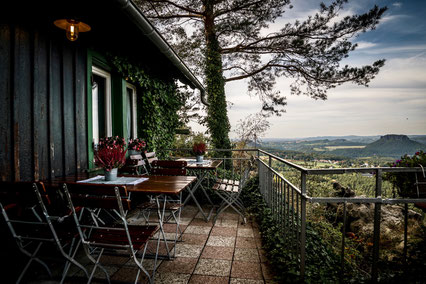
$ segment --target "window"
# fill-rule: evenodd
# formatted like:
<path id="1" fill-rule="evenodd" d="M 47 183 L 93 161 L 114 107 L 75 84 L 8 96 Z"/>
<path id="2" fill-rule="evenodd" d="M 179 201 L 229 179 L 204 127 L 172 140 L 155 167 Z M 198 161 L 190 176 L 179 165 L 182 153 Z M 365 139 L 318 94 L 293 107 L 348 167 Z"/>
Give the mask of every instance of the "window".
<path id="1" fill-rule="evenodd" d="M 126 138 L 136 138 L 137 136 L 137 108 L 136 93 L 136 87 L 128 83 L 126 85 L 126 101 L 127 123 L 127 129 Z"/>
<path id="2" fill-rule="evenodd" d="M 94 66 L 92 68 L 92 116 L 93 142 L 95 145 L 99 143 L 99 138 L 108 136 L 112 136 L 112 126 L 111 103 L 111 75 L 107 72 Z"/>

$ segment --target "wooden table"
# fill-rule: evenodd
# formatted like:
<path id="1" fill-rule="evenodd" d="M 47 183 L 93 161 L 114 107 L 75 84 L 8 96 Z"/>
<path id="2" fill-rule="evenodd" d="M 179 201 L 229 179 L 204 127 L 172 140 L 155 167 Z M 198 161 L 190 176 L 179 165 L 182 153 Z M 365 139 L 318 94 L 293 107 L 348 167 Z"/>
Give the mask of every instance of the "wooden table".
<path id="1" fill-rule="evenodd" d="M 167 199 L 167 197 L 172 195 L 179 196 L 179 200 L 181 203 L 181 194 L 183 190 L 187 189 L 191 192 L 190 185 L 196 181 L 198 177 L 192 176 L 155 176 L 144 175 L 140 176 L 130 176 L 133 177 L 146 177 L 149 179 L 135 185 L 125 185 L 128 192 L 141 193 L 155 196 L 158 209 L 157 212 L 159 220 L 160 231 L 166 246 L 167 254 L 166 258 L 171 259 L 174 257 L 176 244 L 176 239 L 174 242 L 173 256 L 170 255 L 163 227 L 163 223 Z M 73 175 L 64 177 L 60 177 L 47 181 L 43 181 L 47 188 L 59 188 L 63 184 L 69 182 L 74 182 L 84 180 L 97 175 L 93 174 L 81 173 L 82 174 Z M 161 201 L 162 205 L 160 205 L 159 196 L 164 196 L 163 200 Z M 157 256 L 161 257 L 158 253 L 158 245 L 157 248 Z M 178 221 L 176 226 L 179 226 Z"/>
<path id="2" fill-rule="evenodd" d="M 207 164 L 203 163 L 191 163 L 187 161 L 194 161 L 191 159 L 178 159 L 188 162 L 186 169 L 190 170 L 195 172 L 197 176 L 197 181 L 193 187 L 189 190 L 189 194 L 183 203 L 184 205 L 188 202 L 191 197 L 196 204 L 200 212 L 203 216 L 207 223 L 210 218 L 214 208 L 214 204 L 211 200 L 206 190 L 203 186 L 202 183 L 209 173 L 216 171 L 218 167 L 222 164 L 222 160 L 211 160 L 211 163 Z M 197 200 L 195 196 L 195 191 L 201 189 L 212 207 L 208 214 L 206 214 Z"/>
<path id="3" fill-rule="evenodd" d="M 146 177 L 150 179 L 135 185 L 125 185 L 129 192 L 134 192 L 157 195 L 160 194 L 173 195 L 177 195 L 179 194 L 197 180 L 197 177 L 193 176 L 155 176 L 143 175 L 139 176 L 130 176 L 133 177 Z M 81 173 L 79 174 L 66 176 L 64 177 L 58 177 L 47 181 L 43 181 L 46 187 L 60 187 L 63 183 L 80 181 L 87 179 L 91 177 L 96 176 L 95 174 Z"/>

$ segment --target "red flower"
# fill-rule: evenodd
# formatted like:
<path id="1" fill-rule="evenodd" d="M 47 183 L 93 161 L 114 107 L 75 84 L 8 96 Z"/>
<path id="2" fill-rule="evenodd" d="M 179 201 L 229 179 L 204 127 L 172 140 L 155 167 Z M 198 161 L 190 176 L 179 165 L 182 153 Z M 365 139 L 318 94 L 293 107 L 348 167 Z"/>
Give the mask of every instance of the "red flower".
<path id="1" fill-rule="evenodd" d="M 202 142 L 198 143 L 194 143 L 192 150 L 195 156 L 196 155 L 204 155 L 206 151 L 206 144 Z"/>
<path id="2" fill-rule="evenodd" d="M 100 139 L 100 141 L 94 154 L 95 161 L 95 165 L 103 168 L 108 171 L 112 170 L 114 168 L 119 168 L 124 166 L 126 159 L 126 155 L 127 149 L 125 148 L 126 142 L 117 136 L 115 137 L 108 137 Z"/>
<path id="3" fill-rule="evenodd" d="M 128 148 L 131 150 L 142 151 L 146 146 L 146 142 L 139 138 L 134 138 L 136 139 L 131 139 L 129 140 L 129 144 Z"/>

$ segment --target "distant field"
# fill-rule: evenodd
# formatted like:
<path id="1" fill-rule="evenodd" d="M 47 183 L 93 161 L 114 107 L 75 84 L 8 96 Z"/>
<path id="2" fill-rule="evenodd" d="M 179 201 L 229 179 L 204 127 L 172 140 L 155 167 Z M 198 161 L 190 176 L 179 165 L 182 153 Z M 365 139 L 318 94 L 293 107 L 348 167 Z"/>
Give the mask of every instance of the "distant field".
<path id="1" fill-rule="evenodd" d="M 365 145 L 361 146 L 325 146 L 325 148 L 329 150 L 344 149 L 360 149 L 365 148 Z"/>

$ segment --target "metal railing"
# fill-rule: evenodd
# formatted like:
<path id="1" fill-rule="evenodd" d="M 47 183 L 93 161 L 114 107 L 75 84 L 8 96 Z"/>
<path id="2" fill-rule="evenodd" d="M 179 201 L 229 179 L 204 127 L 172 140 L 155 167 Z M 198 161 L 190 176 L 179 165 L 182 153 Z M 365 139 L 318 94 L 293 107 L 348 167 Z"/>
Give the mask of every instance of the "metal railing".
<path id="1" fill-rule="evenodd" d="M 345 228 L 347 220 L 347 204 L 354 203 L 374 204 L 374 225 L 372 259 L 371 268 L 371 281 L 377 281 L 378 277 L 378 266 L 380 246 L 380 234 L 381 208 L 382 204 L 404 204 L 404 249 L 403 251 L 405 259 L 407 252 L 407 224 L 408 204 L 426 202 L 426 198 L 382 198 L 382 181 L 383 173 L 415 173 L 422 172 L 422 168 L 392 168 L 388 167 L 372 168 L 351 168 L 329 169 L 308 169 L 295 164 L 262 150 L 258 150 L 258 162 L 259 184 L 260 191 L 265 201 L 272 211 L 273 217 L 280 225 L 285 238 L 290 245 L 292 254 L 295 259 L 299 259 L 300 275 L 303 278 L 305 274 L 306 262 L 306 241 L 307 209 L 307 203 L 337 203 L 343 205 L 343 226 L 341 248 L 340 252 L 341 266 L 341 277 L 343 277 L 344 270 L 345 248 Z M 349 173 L 375 173 L 375 192 L 374 197 L 312 197 L 307 194 L 307 176 L 314 175 L 346 174 Z M 296 186 L 280 173 L 275 170 L 272 166 L 273 161 L 280 163 L 298 172 L 300 176 L 300 185 Z"/>
<path id="2" fill-rule="evenodd" d="M 426 202 L 425 198 L 382 198 L 382 178 L 384 173 L 422 173 L 422 168 L 392 168 L 388 167 L 372 168 L 356 168 L 310 169 L 303 167 L 260 149 L 208 149 L 209 159 L 223 161 L 222 167 L 234 174 L 236 162 L 243 162 L 256 157 L 259 180 L 259 190 L 272 213 L 272 217 L 276 223 L 280 225 L 283 236 L 289 245 L 291 256 L 299 261 L 299 271 L 301 279 L 305 277 L 306 261 L 306 255 L 311 252 L 306 251 L 307 205 L 315 203 L 325 204 L 330 203 L 343 204 L 343 224 L 340 254 L 341 265 L 340 270 L 341 279 L 343 279 L 345 264 L 345 240 L 347 216 L 347 204 L 355 203 L 374 204 L 374 226 L 371 268 L 371 279 L 374 283 L 379 277 L 378 266 L 380 247 L 380 234 L 381 208 L 382 204 L 404 204 L 404 259 L 407 255 L 407 222 L 408 204 Z M 308 176 L 325 175 L 339 175 L 351 173 L 374 173 L 375 179 L 374 197 L 321 197 L 309 196 L 307 185 Z M 297 184 L 293 183 L 281 173 L 273 168 L 273 163 L 284 165 L 296 172 L 299 177 Z M 184 152 L 190 155 L 191 149 L 167 149 L 168 154 L 177 153 L 180 158 Z M 225 162 L 232 161 L 231 165 Z"/>

